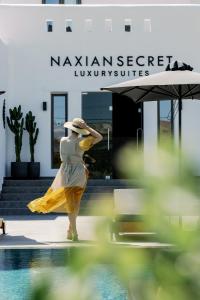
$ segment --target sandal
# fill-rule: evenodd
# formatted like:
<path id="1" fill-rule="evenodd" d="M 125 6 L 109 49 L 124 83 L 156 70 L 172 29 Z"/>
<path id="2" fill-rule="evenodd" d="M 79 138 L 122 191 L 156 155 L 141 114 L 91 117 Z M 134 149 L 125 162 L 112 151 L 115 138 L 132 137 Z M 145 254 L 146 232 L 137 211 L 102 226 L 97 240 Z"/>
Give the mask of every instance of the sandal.
<path id="1" fill-rule="evenodd" d="M 72 233 L 72 241 L 75 242 L 79 241 L 77 231 L 76 233 Z"/>

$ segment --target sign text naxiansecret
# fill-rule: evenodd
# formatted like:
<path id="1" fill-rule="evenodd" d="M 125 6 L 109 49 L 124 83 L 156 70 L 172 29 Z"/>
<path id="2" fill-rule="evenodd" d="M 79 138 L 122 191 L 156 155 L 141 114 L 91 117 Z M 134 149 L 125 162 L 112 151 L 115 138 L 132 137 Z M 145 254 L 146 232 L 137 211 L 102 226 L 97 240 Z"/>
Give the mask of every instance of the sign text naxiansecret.
<path id="1" fill-rule="evenodd" d="M 126 56 L 121 55 L 117 56 L 67 56 L 63 57 L 59 56 L 50 56 L 50 67 L 60 67 L 69 69 L 74 71 L 74 77 L 81 77 L 116 76 L 129 76 L 140 76 L 149 75 L 149 68 L 156 67 L 163 67 L 169 65 L 173 60 L 173 56 L 169 55 L 160 55 L 156 56 L 148 55 L 140 55 L 136 56 L 128 55 Z"/>

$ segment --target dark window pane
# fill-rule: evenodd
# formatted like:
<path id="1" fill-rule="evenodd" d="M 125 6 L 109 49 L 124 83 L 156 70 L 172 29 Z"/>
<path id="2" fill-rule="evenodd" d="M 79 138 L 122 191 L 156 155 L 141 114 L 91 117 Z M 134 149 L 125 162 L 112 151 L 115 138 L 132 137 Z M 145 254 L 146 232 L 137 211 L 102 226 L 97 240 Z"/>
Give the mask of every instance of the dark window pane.
<path id="1" fill-rule="evenodd" d="M 60 1 L 58 0 L 44 0 L 44 4 L 60 4 Z"/>
<path id="2" fill-rule="evenodd" d="M 65 136 L 65 129 L 63 125 L 67 117 L 66 109 L 67 107 L 67 95 L 52 95 L 52 131 L 53 129 L 52 136 L 52 162 L 53 168 L 58 168 L 60 164 L 60 156 L 59 152 L 60 138 L 64 136 Z"/>
<path id="3" fill-rule="evenodd" d="M 53 32 L 53 22 L 49 21 L 47 23 L 47 31 L 49 32 Z"/>
<path id="4" fill-rule="evenodd" d="M 131 32 L 131 25 L 125 25 L 125 31 L 127 32 Z"/>
<path id="5" fill-rule="evenodd" d="M 111 120 L 112 118 L 112 108 L 111 110 L 112 104 L 112 95 L 113 94 L 109 93 L 87 92 L 89 93 L 83 93 L 83 101 L 82 108 L 83 118 L 90 120 L 94 119 L 97 120 Z"/>
<path id="6" fill-rule="evenodd" d="M 72 28 L 69 26 L 66 27 L 66 32 L 72 32 Z"/>
<path id="7" fill-rule="evenodd" d="M 64 4 L 80 4 L 79 0 L 64 0 Z"/>

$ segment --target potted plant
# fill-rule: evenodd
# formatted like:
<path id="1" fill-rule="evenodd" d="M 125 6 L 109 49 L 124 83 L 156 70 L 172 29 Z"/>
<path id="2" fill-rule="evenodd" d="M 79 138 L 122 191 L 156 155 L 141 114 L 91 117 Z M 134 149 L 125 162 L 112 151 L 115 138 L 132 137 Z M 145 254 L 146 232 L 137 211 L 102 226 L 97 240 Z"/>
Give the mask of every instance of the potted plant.
<path id="1" fill-rule="evenodd" d="M 7 117 L 7 122 L 10 129 L 14 134 L 15 136 L 15 146 L 16 162 L 11 162 L 11 176 L 15 178 L 25 178 L 27 177 L 28 167 L 28 163 L 24 162 L 21 162 L 21 153 L 22 143 L 23 131 L 24 121 L 23 114 L 21 111 L 21 106 L 17 106 L 19 107 L 14 107 L 13 109 L 9 109 L 9 113 L 10 115 L 11 116 Z"/>
<path id="2" fill-rule="evenodd" d="M 40 176 L 40 164 L 39 162 L 35 162 L 34 153 L 34 148 L 37 141 L 38 136 L 39 132 L 39 128 L 36 128 L 35 116 L 33 116 L 31 111 L 30 111 L 26 114 L 25 121 L 25 129 L 29 134 L 30 156 L 31 154 L 30 161 L 28 164 L 28 174 L 29 178 L 39 178 Z"/>

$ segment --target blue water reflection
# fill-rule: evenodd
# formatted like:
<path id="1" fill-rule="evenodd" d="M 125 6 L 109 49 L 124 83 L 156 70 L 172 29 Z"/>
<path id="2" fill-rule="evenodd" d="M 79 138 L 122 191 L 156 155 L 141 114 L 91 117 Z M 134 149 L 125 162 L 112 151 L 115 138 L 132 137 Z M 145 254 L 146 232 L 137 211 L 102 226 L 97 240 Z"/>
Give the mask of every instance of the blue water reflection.
<path id="1" fill-rule="evenodd" d="M 30 295 L 32 282 L 32 276 L 34 272 L 40 273 L 45 268 L 51 268 L 49 272 L 62 272 L 63 265 L 68 265 L 70 257 L 70 249 L 65 250 L 57 249 L 50 249 L 46 250 L 38 249 L 11 250 L 8 249 L 4 250 L 0 250 L 0 300 L 26 300 L 30 299 Z M 100 300 L 127 300 L 127 293 L 121 286 L 118 280 L 109 267 L 103 266 L 99 266 L 94 268 L 93 274 L 91 275 L 92 279 L 92 284 L 94 284 L 100 296 Z"/>

